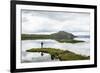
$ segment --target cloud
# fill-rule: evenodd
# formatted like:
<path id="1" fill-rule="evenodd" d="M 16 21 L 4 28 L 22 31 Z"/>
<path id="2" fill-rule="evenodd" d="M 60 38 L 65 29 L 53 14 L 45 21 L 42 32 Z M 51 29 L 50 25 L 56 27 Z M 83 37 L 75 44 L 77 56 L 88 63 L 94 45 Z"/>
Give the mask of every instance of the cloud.
<path id="1" fill-rule="evenodd" d="M 48 11 L 50 12 L 46 11 L 27 11 L 23 10 L 22 13 L 22 33 L 43 33 L 47 32 L 49 33 L 59 31 L 61 30 L 66 31 L 87 31 L 88 33 L 89 29 L 90 19 L 89 13 L 82 13 L 66 12 L 56 12 Z"/>

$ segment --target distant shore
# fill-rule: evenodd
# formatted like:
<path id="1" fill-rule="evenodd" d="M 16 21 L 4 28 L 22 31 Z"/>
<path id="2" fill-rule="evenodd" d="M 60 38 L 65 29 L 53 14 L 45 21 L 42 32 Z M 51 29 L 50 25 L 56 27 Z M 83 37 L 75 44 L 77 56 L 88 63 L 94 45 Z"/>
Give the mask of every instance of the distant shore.
<path id="1" fill-rule="evenodd" d="M 52 35 L 45 35 L 41 34 L 43 35 L 39 34 L 38 35 L 36 34 L 21 34 L 21 40 L 30 40 L 43 39 L 50 39 L 55 40 L 61 43 L 65 42 L 66 43 L 75 43 L 86 42 L 82 40 L 76 40 L 73 38 L 78 37 L 73 35 L 73 34 L 67 32 L 61 31 L 59 31 L 59 32 L 51 34 Z"/>

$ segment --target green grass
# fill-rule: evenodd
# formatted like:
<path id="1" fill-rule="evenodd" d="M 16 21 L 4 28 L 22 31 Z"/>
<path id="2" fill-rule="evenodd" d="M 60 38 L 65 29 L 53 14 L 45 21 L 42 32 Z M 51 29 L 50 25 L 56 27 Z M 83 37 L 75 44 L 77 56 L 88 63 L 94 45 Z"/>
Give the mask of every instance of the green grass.
<path id="1" fill-rule="evenodd" d="M 67 39 L 60 39 L 62 40 L 57 40 L 58 42 L 62 43 L 66 42 L 64 43 L 77 43 L 86 42 L 81 40 Z"/>
<path id="2" fill-rule="evenodd" d="M 40 52 L 47 53 L 54 57 L 55 59 L 59 59 L 61 61 L 74 60 L 86 60 L 91 58 L 88 56 L 84 56 L 77 54 L 74 53 L 67 50 L 66 51 L 58 49 L 52 48 L 33 48 L 26 51 L 29 52 Z"/>

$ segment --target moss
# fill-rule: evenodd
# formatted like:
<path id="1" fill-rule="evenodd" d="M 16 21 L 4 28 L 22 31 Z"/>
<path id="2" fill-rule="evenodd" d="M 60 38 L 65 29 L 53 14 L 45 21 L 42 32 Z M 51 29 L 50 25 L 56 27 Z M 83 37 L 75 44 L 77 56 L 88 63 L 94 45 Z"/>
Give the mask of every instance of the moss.
<path id="1" fill-rule="evenodd" d="M 52 48 L 33 48 L 26 51 L 29 52 L 40 52 L 47 53 L 51 55 L 51 57 L 53 57 L 60 60 L 61 61 L 74 60 L 86 60 L 91 58 L 88 56 L 84 56 L 77 54 L 74 53 L 67 50 L 66 51 L 58 49 Z"/>

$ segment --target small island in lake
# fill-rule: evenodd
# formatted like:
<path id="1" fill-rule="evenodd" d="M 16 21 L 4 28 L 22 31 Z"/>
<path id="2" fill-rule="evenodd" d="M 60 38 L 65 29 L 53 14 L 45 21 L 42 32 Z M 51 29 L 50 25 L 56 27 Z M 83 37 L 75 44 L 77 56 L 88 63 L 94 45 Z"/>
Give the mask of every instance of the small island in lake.
<path id="1" fill-rule="evenodd" d="M 30 40 L 43 39 L 52 39 L 57 41 L 61 43 L 65 42 L 66 43 L 76 43 L 85 42 L 81 40 L 75 40 L 74 38 L 78 36 L 75 36 L 71 33 L 70 33 L 63 31 L 59 31 L 59 32 L 48 35 L 45 35 L 41 34 L 43 35 L 39 34 L 22 34 L 21 37 L 22 40 Z"/>

